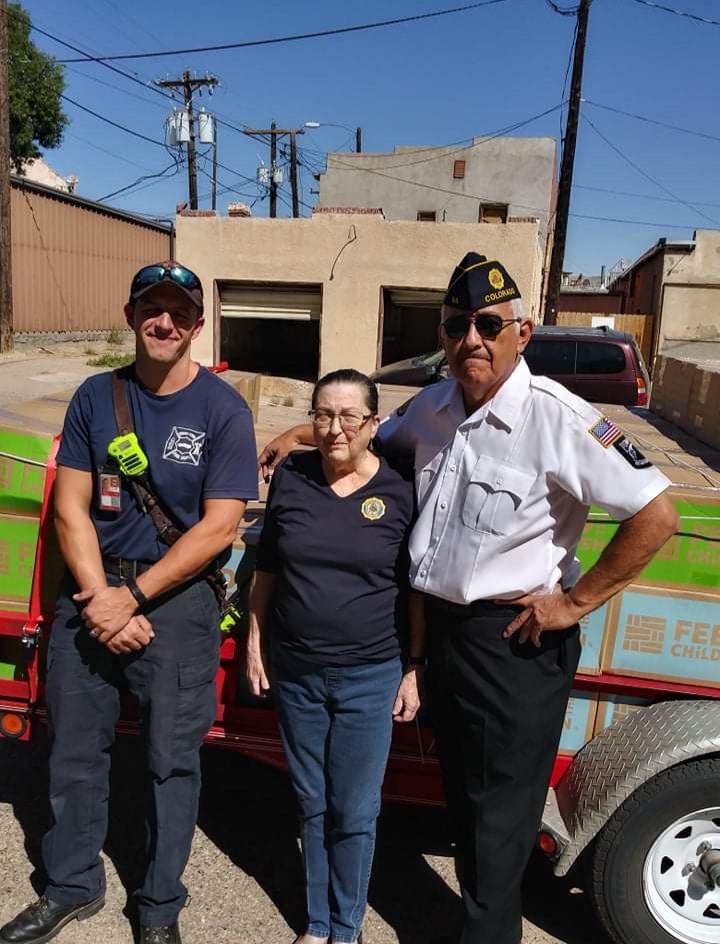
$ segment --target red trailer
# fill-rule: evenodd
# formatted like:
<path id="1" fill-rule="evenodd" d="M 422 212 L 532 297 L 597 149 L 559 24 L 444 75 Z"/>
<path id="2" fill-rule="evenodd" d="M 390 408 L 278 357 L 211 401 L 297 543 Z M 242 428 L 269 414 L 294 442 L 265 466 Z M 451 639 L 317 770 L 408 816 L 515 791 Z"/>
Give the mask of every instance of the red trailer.
<path id="1" fill-rule="evenodd" d="M 556 874 L 564 875 L 581 860 L 587 868 L 587 885 L 602 924 L 614 939 L 623 944 L 718 944 L 720 938 L 720 578 L 717 544 L 720 539 L 720 490 L 674 491 L 682 522 L 681 533 L 659 562 L 643 573 L 642 582 L 593 616 L 583 628 L 586 655 L 579 671 L 551 781 L 539 846 L 553 861 Z M 0 737 L 29 740 L 35 724 L 43 721 L 43 653 L 52 618 L 52 597 L 46 586 L 57 579 L 57 548 L 53 549 L 52 497 L 58 437 L 45 461 L 0 450 L 0 462 L 20 462 L 40 470 L 36 547 L 22 549 L 25 566 L 32 566 L 28 606 L 0 610 L 0 702 Z M 217 682 L 217 715 L 207 745 L 235 750 L 280 769 L 285 766 L 273 705 L 250 696 L 244 682 L 242 626 L 223 639 Z M 442 805 L 443 796 L 432 732 L 423 713 L 415 725 L 396 726 L 384 788 L 386 800 L 429 805 Z M 252 548 L 260 531 L 263 505 L 250 506 L 227 574 L 233 583 L 252 573 Z M 614 524 L 599 512 L 590 515 L 581 556 L 586 567 L 596 558 L 613 532 Z M 126 734 L 137 730 L 133 708 L 129 703 L 118 728 Z M 692 667 L 673 677 L 672 660 Z M 686 564 L 696 584 L 687 585 Z"/>

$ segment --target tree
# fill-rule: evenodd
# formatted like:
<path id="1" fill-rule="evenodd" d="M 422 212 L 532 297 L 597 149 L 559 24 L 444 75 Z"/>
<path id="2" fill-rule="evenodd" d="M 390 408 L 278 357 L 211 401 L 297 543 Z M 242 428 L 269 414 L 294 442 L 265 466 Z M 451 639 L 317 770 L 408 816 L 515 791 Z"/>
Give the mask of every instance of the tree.
<path id="1" fill-rule="evenodd" d="M 61 110 L 61 95 L 65 87 L 64 70 L 52 57 L 38 49 L 30 38 L 31 22 L 30 16 L 19 3 L 10 3 L 8 7 L 9 57 L 10 63 L 9 78 L 10 149 L 12 162 L 16 171 L 22 174 L 22 166 L 27 160 L 41 156 L 38 144 L 44 148 L 55 148 L 61 143 L 64 130 L 70 119 Z"/>

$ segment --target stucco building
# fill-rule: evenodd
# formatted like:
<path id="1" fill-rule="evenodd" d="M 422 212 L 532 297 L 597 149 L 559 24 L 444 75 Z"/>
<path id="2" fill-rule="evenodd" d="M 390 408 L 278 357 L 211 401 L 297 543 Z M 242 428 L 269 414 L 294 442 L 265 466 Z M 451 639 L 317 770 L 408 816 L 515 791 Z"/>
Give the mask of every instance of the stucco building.
<path id="1" fill-rule="evenodd" d="M 499 137 L 476 138 L 466 147 L 398 147 L 391 153 L 328 153 L 326 171 L 320 175 L 319 207 L 380 207 L 388 220 L 457 223 L 508 223 L 516 219 L 538 219 L 538 237 L 544 245 L 555 205 L 556 193 L 556 141 L 551 138 Z"/>
<path id="2" fill-rule="evenodd" d="M 661 239 L 609 285 L 609 291 L 622 296 L 620 311 L 630 314 L 638 312 L 654 315 L 652 357 L 658 354 L 688 356 L 699 358 L 720 358 L 720 230 L 698 230 L 690 241 L 672 241 Z"/>
<path id="3" fill-rule="evenodd" d="M 214 216 L 206 210 L 177 217 L 176 257 L 200 275 L 205 289 L 207 322 L 194 347 L 195 356 L 205 364 L 225 360 L 235 369 L 313 380 L 330 370 L 349 365 L 368 373 L 384 363 L 435 349 L 441 300 L 453 267 L 469 249 L 500 258 L 515 277 L 529 313 L 537 319 L 541 286 L 543 255 L 538 238 L 538 223 L 452 223 L 431 227 L 419 222 L 385 220 L 378 210 L 337 210 L 329 213 L 327 208 L 308 219 L 262 219 Z"/>

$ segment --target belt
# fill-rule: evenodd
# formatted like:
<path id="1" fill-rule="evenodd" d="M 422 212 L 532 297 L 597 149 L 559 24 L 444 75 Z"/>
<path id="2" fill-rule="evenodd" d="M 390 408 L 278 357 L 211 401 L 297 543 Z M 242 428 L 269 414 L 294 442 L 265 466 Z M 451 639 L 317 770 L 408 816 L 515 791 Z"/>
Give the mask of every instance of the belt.
<path id="1" fill-rule="evenodd" d="M 122 579 L 135 578 L 152 567 L 157 562 L 153 561 L 133 560 L 117 557 L 103 556 L 103 567 L 106 574 L 118 577 Z"/>
<path id="2" fill-rule="evenodd" d="M 510 611 L 519 613 L 525 608 L 509 601 L 495 601 L 487 599 L 483 599 L 463 604 L 450 601 L 428 594 L 425 598 L 429 606 L 441 611 L 465 617 L 495 613 L 499 611 Z"/>
<path id="3" fill-rule="evenodd" d="M 156 561 L 131 560 L 118 557 L 103 556 L 103 567 L 106 574 L 118 577 L 123 580 L 130 578 L 135 578 L 155 565 Z M 201 580 L 207 581 L 212 588 L 219 605 L 223 606 L 225 599 L 226 581 L 221 571 L 218 560 L 215 560 L 205 569 L 190 579 L 184 587 Z"/>

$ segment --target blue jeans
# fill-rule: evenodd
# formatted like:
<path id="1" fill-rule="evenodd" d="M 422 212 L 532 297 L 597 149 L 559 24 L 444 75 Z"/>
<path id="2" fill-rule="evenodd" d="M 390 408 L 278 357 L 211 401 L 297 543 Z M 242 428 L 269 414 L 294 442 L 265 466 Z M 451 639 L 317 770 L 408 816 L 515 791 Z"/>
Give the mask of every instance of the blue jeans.
<path id="1" fill-rule="evenodd" d="M 392 736 L 392 709 L 401 678 L 401 659 L 347 667 L 323 667 L 299 659 L 275 646 L 272 679 L 283 742 L 292 782 L 299 802 L 308 918 L 306 933 L 340 942 L 355 941 L 362 926 L 375 843 L 376 822 L 380 807 L 380 793 Z"/>

